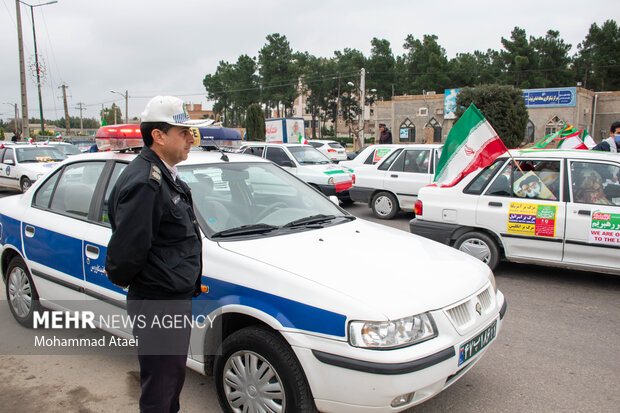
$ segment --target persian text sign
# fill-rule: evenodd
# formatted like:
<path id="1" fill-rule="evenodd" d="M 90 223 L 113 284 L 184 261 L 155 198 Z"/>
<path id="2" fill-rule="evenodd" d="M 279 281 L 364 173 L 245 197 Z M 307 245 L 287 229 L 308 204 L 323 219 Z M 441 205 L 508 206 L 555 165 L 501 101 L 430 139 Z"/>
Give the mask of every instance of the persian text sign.
<path id="1" fill-rule="evenodd" d="M 620 214 L 609 211 L 604 211 L 598 210 L 592 212 L 589 239 L 590 243 L 620 246 Z"/>
<path id="2" fill-rule="evenodd" d="M 576 87 L 570 87 L 568 88 L 559 88 L 537 89 L 527 89 L 523 90 L 523 96 L 527 107 L 563 107 L 576 106 Z"/>
<path id="3" fill-rule="evenodd" d="M 547 237 L 555 237 L 556 205 L 549 205 L 522 203 L 510 203 L 507 226 L 507 232 L 512 234 L 529 235 Z"/>

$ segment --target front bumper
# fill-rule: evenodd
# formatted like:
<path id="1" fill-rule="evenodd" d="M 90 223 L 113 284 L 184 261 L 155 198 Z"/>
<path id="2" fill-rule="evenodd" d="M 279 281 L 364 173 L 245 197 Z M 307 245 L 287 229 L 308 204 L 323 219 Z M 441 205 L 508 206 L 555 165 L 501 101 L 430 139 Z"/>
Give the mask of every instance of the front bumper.
<path id="1" fill-rule="evenodd" d="M 502 293 L 498 291 L 493 312 L 474 329 L 463 335 L 458 334 L 451 326 L 449 319 L 438 314 L 432 313 L 439 331 L 444 333 L 434 339 L 412 346 L 400 349 L 382 351 L 354 348 L 346 342 L 323 339 L 305 335 L 301 340 L 296 333 L 285 334 L 301 364 L 308 380 L 317 408 L 323 412 L 393 412 L 402 411 L 433 397 L 462 377 L 483 355 L 494 342 L 491 342 L 472 358 L 460 366 L 458 364 L 460 347 L 479 334 L 493 323 L 497 321 L 497 336 L 501 328 L 503 316 L 506 310 L 505 300 Z M 413 393 L 411 400 L 405 404 L 395 407 L 390 405 L 397 396 Z"/>
<path id="2" fill-rule="evenodd" d="M 442 243 L 446 245 L 450 245 L 453 234 L 459 229 L 463 227 L 459 225 L 424 220 L 419 218 L 413 218 L 409 224 L 411 233 Z"/>

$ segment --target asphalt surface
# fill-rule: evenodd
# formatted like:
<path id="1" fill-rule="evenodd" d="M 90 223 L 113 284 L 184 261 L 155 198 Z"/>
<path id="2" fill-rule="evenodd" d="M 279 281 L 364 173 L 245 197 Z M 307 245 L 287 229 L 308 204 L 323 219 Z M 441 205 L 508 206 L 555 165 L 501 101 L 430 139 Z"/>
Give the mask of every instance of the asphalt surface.
<path id="1" fill-rule="evenodd" d="M 459 381 L 433 399 L 406 412 L 618 412 L 620 402 L 620 277 L 534 266 L 501 263 L 495 273 L 498 287 L 508 299 L 508 310 L 503 327 L 481 361 Z M 0 412 L 135 412 L 140 391 L 137 359 L 133 356 L 88 355 L 82 356 L 23 356 L 7 354 L 0 349 Z M 212 379 L 188 370 L 181 401 L 181 412 L 219 412 Z M 33 340 L 34 332 L 21 327 L 13 319 L 5 302 L 0 302 L 0 347 L 9 340 Z M 401 213 L 394 220 L 378 222 L 407 231 L 411 214 Z M 373 220 L 370 209 L 360 203 L 346 208 L 358 217 Z M 358 251 L 347 251 L 347 257 L 352 260 Z M 1 300 L 5 301 L 4 287 Z"/>

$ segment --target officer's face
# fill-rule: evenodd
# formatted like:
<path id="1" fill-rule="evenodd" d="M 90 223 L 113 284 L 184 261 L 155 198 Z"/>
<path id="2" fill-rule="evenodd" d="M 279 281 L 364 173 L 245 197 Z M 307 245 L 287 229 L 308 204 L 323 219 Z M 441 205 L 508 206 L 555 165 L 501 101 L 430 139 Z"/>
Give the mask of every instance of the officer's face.
<path id="1" fill-rule="evenodd" d="M 161 132 L 159 140 L 154 137 L 155 141 L 161 143 L 161 156 L 165 162 L 172 166 L 173 166 L 186 159 L 187 159 L 190 149 L 194 141 L 193 135 L 190 132 L 189 128 L 186 127 L 174 126 L 166 133 Z"/>

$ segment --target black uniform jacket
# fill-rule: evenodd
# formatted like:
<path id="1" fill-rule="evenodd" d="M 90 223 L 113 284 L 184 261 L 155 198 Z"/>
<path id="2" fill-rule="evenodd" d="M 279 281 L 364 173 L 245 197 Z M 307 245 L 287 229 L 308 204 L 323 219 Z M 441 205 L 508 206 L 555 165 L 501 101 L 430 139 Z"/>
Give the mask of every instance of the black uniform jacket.
<path id="1" fill-rule="evenodd" d="M 190 189 L 178 176 L 175 182 L 160 158 L 149 147 L 144 147 L 141 152 L 122 172 L 109 198 L 109 217 L 113 233 L 107 248 L 106 267 L 108 278 L 116 285 L 129 286 L 130 292 L 140 297 L 150 299 L 186 299 L 200 294 L 201 255 L 202 246 L 200 232 L 193 209 Z"/>

